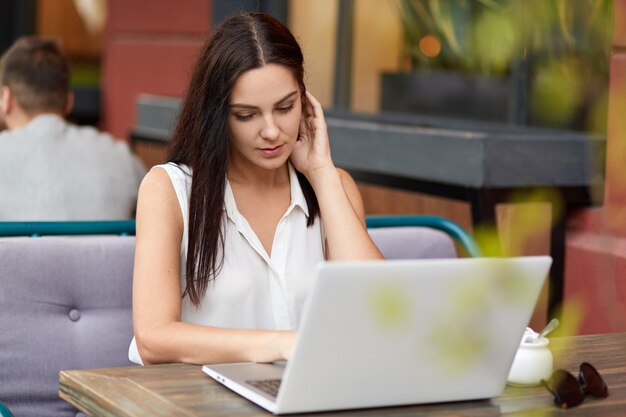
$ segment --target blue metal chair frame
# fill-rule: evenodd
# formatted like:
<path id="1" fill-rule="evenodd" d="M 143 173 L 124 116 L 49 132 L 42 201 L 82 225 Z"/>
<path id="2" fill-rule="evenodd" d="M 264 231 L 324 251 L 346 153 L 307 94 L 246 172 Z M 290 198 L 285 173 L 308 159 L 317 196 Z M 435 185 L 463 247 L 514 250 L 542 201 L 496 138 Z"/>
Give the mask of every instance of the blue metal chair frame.
<path id="1" fill-rule="evenodd" d="M 1 402 L 0 403 L 0 417 L 14 417 L 14 416 L 11 412 L 6 405 Z"/>
<path id="2" fill-rule="evenodd" d="M 117 221 L 55 221 L 33 222 L 0 222 L 0 236 L 28 236 L 35 237 L 47 235 L 76 235 L 99 234 L 134 235 L 136 230 L 136 225 L 134 220 L 121 220 Z"/>
<path id="3" fill-rule="evenodd" d="M 443 217 L 424 215 L 405 215 L 375 216 L 366 216 L 366 226 L 369 228 L 392 227 L 427 227 L 443 231 L 457 241 L 470 257 L 481 257 L 481 252 L 479 246 L 466 230 L 456 223 Z"/>
<path id="4" fill-rule="evenodd" d="M 121 220 L 117 221 L 57 221 L 35 222 L 0 222 L 0 236 L 29 236 L 34 237 L 48 235 L 72 235 L 103 234 L 134 235 L 136 231 L 136 225 L 135 220 Z M 463 248 L 469 256 L 474 257 L 482 256 L 479 247 L 470 235 L 458 224 L 442 217 L 422 215 L 394 215 L 392 216 L 367 216 L 366 221 L 367 228 L 394 227 L 429 227 L 445 232 L 457 241 Z"/>

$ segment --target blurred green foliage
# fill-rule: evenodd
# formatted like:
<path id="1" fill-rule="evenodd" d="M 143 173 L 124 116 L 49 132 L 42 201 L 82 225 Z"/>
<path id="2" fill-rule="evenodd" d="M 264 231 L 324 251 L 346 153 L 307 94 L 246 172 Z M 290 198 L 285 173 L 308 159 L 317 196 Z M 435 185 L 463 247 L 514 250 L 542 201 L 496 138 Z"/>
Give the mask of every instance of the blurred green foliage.
<path id="1" fill-rule="evenodd" d="M 563 56 L 574 55 L 586 58 L 590 66 L 605 69 L 611 45 L 613 0 L 399 0 L 399 6 L 404 38 L 404 57 L 408 59 L 413 67 L 431 67 L 456 68 L 483 73 L 501 73 L 507 71 L 514 60 L 531 53 L 534 57 L 558 59 Z M 422 54 L 418 46 L 420 38 L 432 34 L 440 40 L 442 47 L 441 55 L 430 59 Z"/>
<path id="2" fill-rule="evenodd" d="M 399 0 L 399 9 L 404 38 L 403 49 L 403 62 L 412 69 L 446 69 L 485 75 L 504 76 L 510 74 L 514 65 L 526 60 L 530 66 L 530 118 L 543 120 L 548 124 L 560 125 L 573 118 L 583 116 L 589 118 L 585 122 L 591 131 L 605 128 L 598 115 L 605 107 L 613 22 L 613 0 Z M 435 57 L 428 57 L 419 50 L 419 40 L 426 35 L 433 35 L 441 42 L 441 53 Z M 587 110 L 581 112 L 581 106 Z"/>

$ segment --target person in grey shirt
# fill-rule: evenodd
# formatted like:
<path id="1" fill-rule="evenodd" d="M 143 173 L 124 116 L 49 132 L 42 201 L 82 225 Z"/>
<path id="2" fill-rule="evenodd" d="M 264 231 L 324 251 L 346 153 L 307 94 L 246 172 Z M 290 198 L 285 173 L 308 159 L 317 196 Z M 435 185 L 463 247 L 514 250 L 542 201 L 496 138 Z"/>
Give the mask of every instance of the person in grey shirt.
<path id="1" fill-rule="evenodd" d="M 65 118 L 74 103 L 69 84 L 69 63 L 54 40 L 27 37 L 18 39 L 0 59 L 0 117 L 8 129 L 0 133 L 0 221 L 105 220 L 127 219 L 134 217 L 138 187 L 145 173 L 144 167 L 132 153 L 126 143 L 92 127 L 80 127 L 67 122 Z"/>

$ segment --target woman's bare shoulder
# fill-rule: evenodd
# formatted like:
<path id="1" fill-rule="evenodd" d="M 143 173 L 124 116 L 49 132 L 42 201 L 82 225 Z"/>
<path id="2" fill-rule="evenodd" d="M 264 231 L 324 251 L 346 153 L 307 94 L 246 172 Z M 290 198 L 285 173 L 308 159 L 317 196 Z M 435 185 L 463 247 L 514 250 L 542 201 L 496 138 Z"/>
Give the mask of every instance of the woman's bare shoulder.
<path id="1" fill-rule="evenodd" d="M 154 194 L 175 195 L 175 190 L 169 175 L 163 167 L 157 166 L 153 166 L 143 178 L 139 192 L 140 196 L 143 194 Z"/>
<path id="2" fill-rule="evenodd" d="M 170 185 L 171 187 L 171 181 L 169 175 L 166 170 L 166 169 L 161 166 L 153 166 L 144 177 L 144 182 L 151 185 L 159 185 L 163 186 Z"/>
<path id="3" fill-rule="evenodd" d="M 158 207 L 168 207 L 167 211 L 176 213 L 180 211 L 178 199 L 173 185 L 169 175 L 165 169 L 159 166 L 151 167 L 149 172 L 145 175 L 140 187 L 138 197 L 138 212 L 141 209 L 153 211 Z"/>

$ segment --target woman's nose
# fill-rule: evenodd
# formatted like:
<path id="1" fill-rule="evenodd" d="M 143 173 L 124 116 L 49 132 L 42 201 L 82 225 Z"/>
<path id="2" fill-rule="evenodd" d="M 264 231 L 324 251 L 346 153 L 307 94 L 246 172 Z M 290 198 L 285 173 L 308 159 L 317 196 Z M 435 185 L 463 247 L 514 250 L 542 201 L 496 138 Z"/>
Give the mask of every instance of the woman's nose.
<path id="1" fill-rule="evenodd" d="M 264 124 L 261 131 L 261 136 L 265 139 L 270 140 L 274 140 L 278 138 L 279 134 L 279 129 L 275 122 L 273 117 L 269 116 L 264 119 Z"/>

